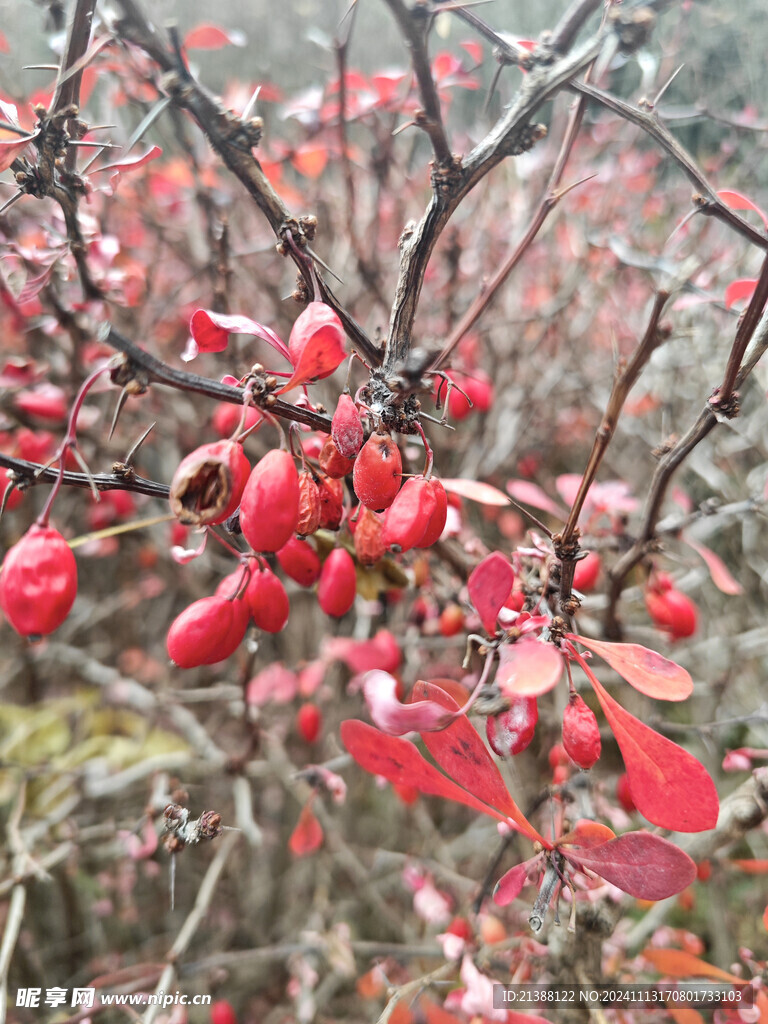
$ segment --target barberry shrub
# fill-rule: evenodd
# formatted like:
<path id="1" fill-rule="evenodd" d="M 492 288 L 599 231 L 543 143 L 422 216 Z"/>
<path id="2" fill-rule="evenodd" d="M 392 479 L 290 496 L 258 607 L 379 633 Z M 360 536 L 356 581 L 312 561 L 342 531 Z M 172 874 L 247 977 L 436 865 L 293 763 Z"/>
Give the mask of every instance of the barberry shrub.
<path id="1" fill-rule="evenodd" d="M 180 26 L 159 27 L 135 0 L 68 0 L 65 35 L 51 32 L 55 71 L 9 23 L 0 39 L 0 289 L 3 347 L 0 458 L 3 628 L 0 793 L 9 836 L 0 887 L 8 906 L 2 946 L 10 993 L 90 979 L 96 991 L 188 987 L 214 996 L 209 1012 L 178 1005 L 178 1023 L 270 1020 L 518 1021 L 491 1001 L 494 981 L 563 984 L 690 979 L 761 980 L 766 972 L 765 831 L 768 784 L 763 710 L 766 452 L 763 354 L 768 345 L 768 220 L 758 168 L 766 146 L 764 98 L 740 61 L 756 42 L 759 6 L 576 3 L 548 11 L 395 0 L 306 14 L 287 4 L 256 24 L 225 28 L 184 8 Z M 718 1009 L 718 1021 L 768 1018 L 768 1000 L 758 983 L 755 1008 Z M 52 30 L 65 5 L 48 4 Z M 561 1019 L 545 1005 L 533 1020 Z"/>

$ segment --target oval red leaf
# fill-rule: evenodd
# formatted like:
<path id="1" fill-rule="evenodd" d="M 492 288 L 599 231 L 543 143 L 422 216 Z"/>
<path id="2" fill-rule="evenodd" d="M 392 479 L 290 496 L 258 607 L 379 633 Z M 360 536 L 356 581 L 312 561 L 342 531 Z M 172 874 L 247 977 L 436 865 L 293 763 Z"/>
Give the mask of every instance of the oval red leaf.
<path id="1" fill-rule="evenodd" d="M 556 843 L 557 847 L 565 845 L 588 848 L 595 847 L 616 838 L 615 833 L 607 826 L 601 823 L 587 819 L 583 819 L 577 822 L 572 830 L 559 838 Z"/>
<path id="2" fill-rule="evenodd" d="M 493 552 L 481 561 L 472 572 L 468 581 L 469 597 L 481 620 L 484 628 L 489 635 L 495 634 L 497 616 L 511 592 L 515 577 L 513 568 L 507 559 L 499 552 Z"/>
<path id="3" fill-rule="evenodd" d="M 497 883 L 493 892 L 493 901 L 500 906 L 506 906 L 514 901 L 528 882 L 529 871 L 534 863 L 540 858 L 536 857 L 517 865 L 505 873 Z"/>
<path id="4" fill-rule="evenodd" d="M 528 480 L 509 480 L 506 486 L 507 492 L 519 503 L 530 506 L 549 513 L 560 519 L 565 519 L 565 511 L 537 485 Z"/>
<path id="5" fill-rule="evenodd" d="M 502 645 L 500 649 L 500 663 L 496 676 L 496 683 L 506 697 L 539 696 L 554 688 L 563 673 L 563 660 L 561 654 L 552 644 L 534 638 L 524 638 L 512 644 Z"/>
<path id="6" fill-rule="evenodd" d="M 190 320 L 190 332 L 200 352 L 217 352 L 226 349 L 230 333 L 251 335 L 260 338 L 268 343 L 290 361 L 291 357 L 288 349 L 282 340 L 269 328 L 244 316 L 236 315 L 225 315 L 201 308 L 194 311 Z"/>
<path id="7" fill-rule="evenodd" d="M 311 797 L 309 802 L 304 806 L 300 814 L 298 822 L 289 840 L 289 848 L 294 855 L 298 857 L 309 855 L 314 852 L 321 846 L 323 839 L 323 829 L 311 809 Z"/>
<path id="8" fill-rule="evenodd" d="M 441 482 L 445 490 L 481 504 L 492 506 L 507 506 L 511 503 L 505 494 L 493 486 L 483 482 L 473 480 L 458 478 L 445 479 L 441 478 Z"/>
<path id="9" fill-rule="evenodd" d="M 716 195 L 733 210 L 750 210 L 757 213 L 761 217 L 766 228 L 768 229 L 768 218 L 761 208 L 756 205 L 753 201 L 744 195 L 734 190 L 719 190 Z"/>
<path id="10" fill-rule="evenodd" d="M 672 843 L 659 836 L 642 831 L 628 833 L 587 851 L 570 849 L 562 851 L 565 858 L 581 868 L 586 868 L 636 898 L 648 900 L 661 900 L 680 892 L 694 881 L 696 876 L 696 865 L 690 857 Z"/>
<path id="11" fill-rule="evenodd" d="M 426 761 L 411 742 L 397 737 L 387 736 L 376 729 L 359 720 L 348 720 L 341 723 L 341 739 L 348 752 L 361 767 L 375 775 L 379 775 L 398 786 L 409 786 L 424 794 L 438 796 L 464 804 L 502 821 L 507 821 L 507 816 L 479 800 L 444 775 Z"/>
<path id="12" fill-rule="evenodd" d="M 424 732 L 420 734 L 429 752 L 441 768 L 457 783 L 479 799 L 489 804 L 514 822 L 521 831 L 534 841 L 539 841 L 549 848 L 552 844 L 545 841 L 527 820 L 509 793 L 500 773 L 487 748 L 465 715 L 461 715 L 441 732 Z M 410 698 L 421 703 L 428 701 L 451 712 L 459 711 L 459 707 L 453 697 L 440 687 L 424 681 L 416 681 Z"/>
<path id="13" fill-rule="evenodd" d="M 706 546 L 688 538 L 684 538 L 687 544 L 695 550 L 706 564 L 713 582 L 720 591 L 728 595 L 734 596 L 743 593 L 743 587 L 732 575 L 722 559 L 714 552 Z"/>
<path id="14" fill-rule="evenodd" d="M 690 674 L 676 663 L 641 645 L 604 642 L 568 633 L 568 638 L 577 641 L 599 656 L 638 691 L 652 698 L 678 702 L 689 697 L 693 690 L 693 684 Z"/>
<path id="15" fill-rule="evenodd" d="M 638 720 L 614 700 L 601 685 L 582 658 L 576 658 L 588 676 L 616 738 L 624 760 L 631 796 L 638 811 L 652 823 L 668 829 L 689 832 L 705 831 L 716 826 L 719 809 L 719 801 L 713 781 L 702 764 L 692 755 Z"/>
<path id="16" fill-rule="evenodd" d="M 276 394 L 282 394 L 301 384 L 327 377 L 338 367 L 345 358 L 344 341 L 345 337 L 343 325 L 334 310 L 323 302 L 312 301 L 294 322 L 289 341 L 290 357 L 294 367 L 292 378 Z"/>
<path id="17" fill-rule="evenodd" d="M 725 290 L 724 300 L 727 309 L 730 309 L 735 303 L 744 299 L 750 299 L 755 290 L 757 283 L 757 279 L 737 279 L 730 283 Z"/>

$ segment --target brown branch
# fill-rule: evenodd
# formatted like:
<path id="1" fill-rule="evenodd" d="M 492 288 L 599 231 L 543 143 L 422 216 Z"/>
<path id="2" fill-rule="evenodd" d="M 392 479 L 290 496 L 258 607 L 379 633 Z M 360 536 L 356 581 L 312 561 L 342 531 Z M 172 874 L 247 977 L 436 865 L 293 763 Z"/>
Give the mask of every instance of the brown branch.
<path id="1" fill-rule="evenodd" d="M 656 112 L 642 110 L 614 96 L 586 83 L 571 81 L 568 87 L 574 91 L 589 98 L 643 129 L 658 145 L 668 153 L 698 190 L 692 199 L 700 213 L 717 218 L 762 249 L 768 249 L 768 238 L 723 202 L 691 156 L 660 120 Z"/>
<path id="2" fill-rule="evenodd" d="M 129 379 L 135 379 L 142 383 L 154 382 L 180 390 L 204 395 L 215 400 L 243 405 L 244 389 L 234 387 L 215 380 L 175 369 L 150 354 L 110 326 L 103 340 L 112 347 L 127 357 L 126 363 L 116 371 L 119 375 L 118 383 L 125 383 Z M 331 422 L 328 417 L 304 408 L 299 408 L 280 399 L 275 399 L 273 403 L 268 400 L 263 405 L 272 415 L 309 426 L 325 433 L 330 433 Z"/>
<path id="3" fill-rule="evenodd" d="M 568 9 L 564 12 L 552 33 L 550 45 L 553 50 L 558 53 L 564 53 L 569 49 L 581 28 L 592 13 L 601 6 L 601 0 L 575 0 Z"/>
<path id="4" fill-rule="evenodd" d="M 665 291 L 659 291 L 655 298 L 645 333 L 626 366 L 616 376 L 602 421 L 597 431 L 579 489 L 571 507 L 567 522 L 556 542 L 556 552 L 561 559 L 560 604 L 570 598 L 577 555 L 579 551 L 577 525 L 587 494 L 595 479 L 604 455 L 614 435 L 622 409 L 631 390 L 655 349 L 668 337 L 668 332 L 660 327 L 660 318 L 670 294 Z"/>
<path id="5" fill-rule="evenodd" d="M 734 394 L 735 383 L 744 354 L 762 315 L 768 300 L 768 255 L 764 260 L 755 290 L 745 311 L 740 319 L 729 357 L 723 382 L 710 399 L 711 406 L 729 416 L 735 415 L 738 410 L 738 400 Z"/>
<path id="6" fill-rule="evenodd" d="M 401 31 L 405 44 L 409 51 L 413 70 L 418 84 L 423 110 L 416 112 L 415 123 L 423 129 L 430 139 L 438 167 L 450 167 L 453 162 L 453 157 L 443 122 L 440 101 L 430 66 L 427 43 L 431 17 L 427 9 L 417 4 L 410 8 L 401 0 L 385 0 Z"/>
<path id="7" fill-rule="evenodd" d="M 73 72 L 71 70 L 86 53 L 91 35 L 92 23 L 96 0 L 77 0 L 73 8 L 67 32 L 67 37 L 54 94 L 50 108 L 51 115 L 68 107 L 79 105 L 80 90 L 83 67 Z"/>
<path id="8" fill-rule="evenodd" d="M 89 489 L 95 486 L 98 491 L 125 490 L 158 498 L 168 499 L 169 489 L 167 485 L 138 476 L 131 472 L 125 473 L 95 474 L 89 475 L 65 470 L 62 481 L 63 485 Z M 24 482 L 26 487 L 39 483 L 54 483 L 61 477 L 58 468 L 48 467 L 12 456 L 0 453 L 0 467 L 11 470 Z"/>
<path id="9" fill-rule="evenodd" d="M 416 311 L 429 259 L 440 234 L 458 205 L 483 177 L 508 156 L 526 152 L 545 132 L 543 126 L 529 124 L 530 119 L 547 99 L 567 84 L 597 57 L 606 38 L 605 30 L 601 30 L 571 53 L 550 65 L 533 68 L 527 76 L 515 100 L 487 135 L 465 158 L 462 166 L 441 188 L 437 188 L 419 224 L 402 238 L 400 268 L 384 363 L 388 373 L 407 355 L 410 347 Z"/>

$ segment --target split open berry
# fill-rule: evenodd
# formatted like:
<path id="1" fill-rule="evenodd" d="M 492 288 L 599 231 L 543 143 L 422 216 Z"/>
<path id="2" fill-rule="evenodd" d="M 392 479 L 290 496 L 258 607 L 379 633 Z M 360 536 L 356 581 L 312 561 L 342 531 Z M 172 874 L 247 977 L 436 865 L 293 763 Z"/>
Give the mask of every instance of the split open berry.
<path id="1" fill-rule="evenodd" d="M 296 718 L 296 726 L 299 733 L 307 744 L 311 744 L 315 742 L 319 736 L 322 724 L 322 714 L 315 704 L 309 703 L 305 703 L 299 708 Z"/>
<path id="2" fill-rule="evenodd" d="M 371 566 L 377 563 L 386 553 L 386 548 L 383 536 L 383 524 L 378 514 L 361 505 L 353 538 L 356 553 L 358 560 L 362 565 Z"/>
<path id="3" fill-rule="evenodd" d="M 77 566 L 72 550 L 58 531 L 51 527 L 34 524 L 27 532 L 6 554 L 0 575 L 0 606 L 14 629 L 22 636 L 33 638 L 49 635 L 64 622 L 75 600 L 77 589 Z"/>
<path id="4" fill-rule="evenodd" d="M 354 401 L 348 393 L 344 392 L 340 397 L 332 419 L 331 436 L 334 443 L 340 454 L 347 459 L 354 460 L 363 445 L 364 432 L 360 416 Z"/>
<path id="5" fill-rule="evenodd" d="M 298 473 L 292 456 L 286 451 L 274 449 L 268 452 L 256 465 L 248 478 L 240 503 L 240 524 L 243 534 L 253 550 L 259 552 L 274 552 L 283 547 L 295 532 L 299 513 L 299 484 Z"/>
<path id="6" fill-rule="evenodd" d="M 167 650 L 170 657 L 180 668 L 189 668 L 217 663 L 229 657 L 242 642 L 247 624 L 235 602 L 219 596 L 211 596 L 193 602 L 172 623 L 167 635 Z"/>
<path id="7" fill-rule="evenodd" d="M 320 606 L 325 613 L 334 617 L 342 617 L 350 610 L 354 602 L 357 584 L 355 564 L 350 554 L 343 548 L 336 548 L 330 553 L 323 566 L 318 585 L 317 595 Z"/>
<path id="8" fill-rule="evenodd" d="M 277 559 L 285 574 L 301 586 L 308 587 L 313 585 L 320 576 L 321 568 L 321 562 L 317 552 L 310 542 L 293 536 L 277 553 Z"/>
<path id="9" fill-rule="evenodd" d="M 203 445 L 184 458 L 179 465 L 171 481 L 169 499 L 172 512 L 182 524 L 199 526 L 222 523 L 236 511 L 251 471 L 250 464 L 239 443 L 228 440 Z"/>
<path id="10" fill-rule="evenodd" d="M 270 633 L 280 632 L 287 623 L 290 611 L 290 603 L 284 586 L 279 578 L 268 568 L 264 567 L 259 571 L 253 571 L 246 590 L 246 599 L 250 607 L 251 615 L 257 628 Z"/>
<path id="11" fill-rule="evenodd" d="M 398 447 L 387 433 L 373 433 L 363 447 L 354 463 L 353 476 L 353 485 L 359 500 L 368 508 L 377 511 L 387 508 L 392 504 L 400 488 L 402 471 L 402 458 Z"/>
<path id="12" fill-rule="evenodd" d="M 489 716 L 486 721 L 486 731 L 489 744 L 498 756 L 512 756 L 522 752 L 529 746 L 533 738 L 538 720 L 538 705 L 535 697 L 519 697 L 514 700 L 508 710 L 497 715 Z"/>
<path id="13" fill-rule="evenodd" d="M 601 752 L 601 741 L 598 723 L 595 715 L 578 694 L 572 693 L 564 712 L 563 721 L 562 739 L 565 750 L 574 763 L 583 769 L 589 769 L 599 759 Z"/>
<path id="14" fill-rule="evenodd" d="M 436 497 L 431 482 L 422 477 L 414 477 L 407 480 L 397 494 L 386 514 L 383 538 L 385 546 L 398 552 L 406 552 L 420 543 L 436 509 Z"/>

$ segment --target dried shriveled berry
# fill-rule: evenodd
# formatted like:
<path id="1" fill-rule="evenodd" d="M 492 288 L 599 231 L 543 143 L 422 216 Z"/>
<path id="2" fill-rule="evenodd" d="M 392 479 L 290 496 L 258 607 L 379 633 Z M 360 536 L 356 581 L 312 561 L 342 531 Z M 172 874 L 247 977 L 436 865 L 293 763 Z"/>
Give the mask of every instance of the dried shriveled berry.
<path id="1" fill-rule="evenodd" d="M 250 463 L 244 453 L 241 445 L 233 441 L 220 441 L 200 446 L 181 461 L 171 481 L 169 499 L 172 512 L 182 524 L 199 526 L 221 523 L 236 511 L 251 471 Z"/>
<path id="2" fill-rule="evenodd" d="M 323 565 L 319 581 L 317 595 L 320 606 L 326 614 L 336 617 L 343 617 L 351 608 L 355 600 L 357 582 L 355 564 L 350 554 L 343 548 L 335 548 L 330 554 Z"/>
<path id="3" fill-rule="evenodd" d="M 386 553 L 386 548 L 383 537 L 383 525 L 379 515 L 361 505 L 361 510 L 358 517 L 353 539 L 356 553 L 358 560 L 362 565 L 371 566 L 380 560 Z"/>
<path id="4" fill-rule="evenodd" d="M 388 434 L 373 433 L 361 450 L 354 463 L 353 478 L 354 489 L 360 501 L 368 508 L 378 511 L 389 507 L 393 502 L 400 488 L 402 471 L 402 458 L 398 447 Z"/>
<path id="5" fill-rule="evenodd" d="M 311 586 L 318 580 L 321 570 L 321 562 L 317 552 L 310 542 L 293 536 L 277 553 L 278 562 L 287 576 L 302 586 L 307 587 Z"/>
<path id="6" fill-rule="evenodd" d="M 34 524 L 27 532 L 6 554 L 0 575 L 0 606 L 14 629 L 22 636 L 35 637 L 48 635 L 60 626 L 66 618 L 75 600 L 77 589 L 77 566 L 72 550 L 58 531 L 51 527 Z"/>
<path id="7" fill-rule="evenodd" d="M 405 552 L 418 545 L 423 537 L 436 509 L 436 501 L 431 482 L 422 477 L 415 477 L 407 480 L 397 494 L 386 515 L 384 531 L 384 542 L 387 547 L 399 552 Z"/>
<path id="8" fill-rule="evenodd" d="M 319 528 L 321 506 L 319 488 L 313 476 L 307 469 L 299 473 L 299 489 L 298 518 L 295 532 L 301 536 L 307 536 L 312 534 Z"/>
<path id="9" fill-rule="evenodd" d="M 349 394 L 345 392 L 340 397 L 332 420 L 331 437 L 339 453 L 346 459 L 354 460 L 363 445 L 364 432 L 360 416 L 353 400 Z"/>
<path id="10" fill-rule="evenodd" d="M 172 623 L 167 635 L 167 650 L 171 659 L 182 669 L 217 663 L 229 657 L 242 642 L 247 624 L 235 602 L 219 596 L 211 596 L 193 602 Z"/>
<path id="11" fill-rule="evenodd" d="M 275 552 L 285 545 L 295 531 L 299 513 L 299 478 L 293 459 L 288 452 L 274 449 L 267 453 L 256 465 L 250 475 L 244 489 L 240 505 L 240 523 L 243 534 L 253 550 L 260 552 Z"/>
<path id="12" fill-rule="evenodd" d="M 488 717 L 486 721 L 487 738 L 491 747 L 498 756 L 508 756 L 515 755 L 525 750 L 532 741 L 538 719 L 538 705 L 535 697 L 521 697 L 514 700 L 508 710 L 500 714 Z"/>
<path id="13" fill-rule="evenodd" d="M 353 471 L 354 459 L 343 456 L 337 447 L 332 437 L 329 437 L 324 443 L 320 451 L 318 458 L 319 465 L 325 474 L 334 479 L 341 479 Z"/>
<path id="14" fill-rule="evenodd" d="M 287 623 L 290 610 L 289 600 L 282 582 L 270 569 L 265 567 L 259 571 L 253 571 L 246 590 L 246 599 L 250 607 L 251 615 L 256 626 L 265 632 L 274 633 L 280 632 Z"/>
<path id="15" fill-rule="evenodd" d="M 592 711 L 578 694 L 572 693 L 564 712 L 562 736 L 563 745 L 568 756 L 582 769 L 589 769 L 599 759 L 601 751 L 601 741 L 597 719 Z"/>
<path id="16" fill-rule="evenodd" d="M 340 527 L 344 514 L 344 489 L 341 481 L 327 476 L 320 478 L 318 483 L 320 502 L 320 520 L 319 527 L 323 529 L 336 530 Z"/>

